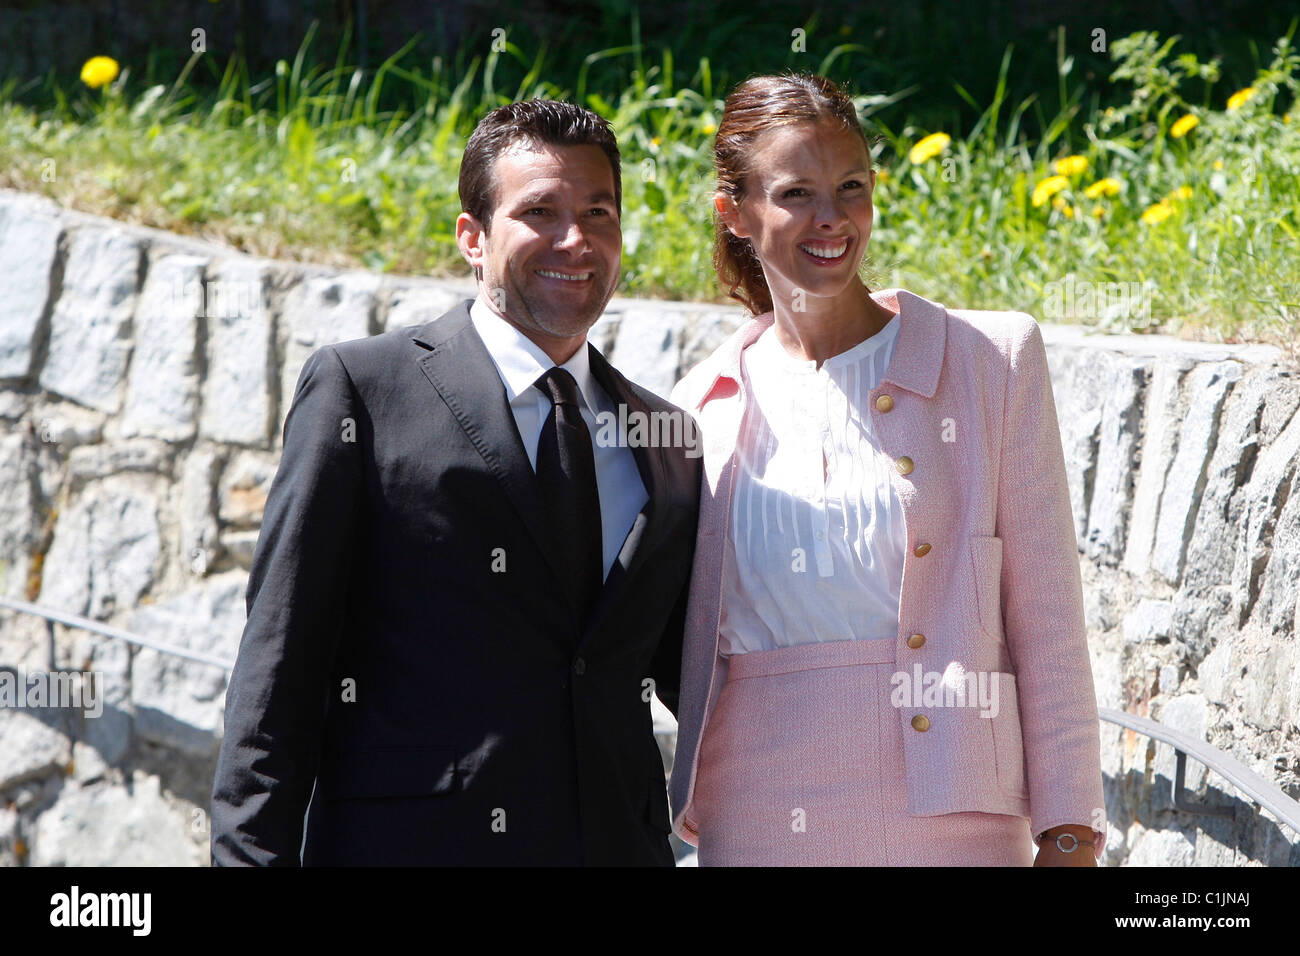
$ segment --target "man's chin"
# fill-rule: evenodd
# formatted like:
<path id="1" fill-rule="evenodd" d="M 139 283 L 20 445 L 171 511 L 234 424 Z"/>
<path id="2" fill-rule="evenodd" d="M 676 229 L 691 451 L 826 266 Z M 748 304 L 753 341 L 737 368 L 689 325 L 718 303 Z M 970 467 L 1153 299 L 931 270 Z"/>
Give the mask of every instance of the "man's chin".
<path id="1" fill-rule="evenodd" d="M 556 338 L 570 338 L 584 334 L 602 317 L 610 296 L 596 302 L 586 297 L 573 303 L 551 302 L 540 303 L 535 300 L 530 304 L 530 312 L 537 326 Z"/>

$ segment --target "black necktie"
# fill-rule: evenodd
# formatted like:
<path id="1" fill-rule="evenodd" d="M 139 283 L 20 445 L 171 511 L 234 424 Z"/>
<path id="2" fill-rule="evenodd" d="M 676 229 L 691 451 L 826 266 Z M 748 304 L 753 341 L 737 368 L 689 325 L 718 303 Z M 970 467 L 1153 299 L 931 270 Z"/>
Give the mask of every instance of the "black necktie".
<path id="1" fill-rule="evenodd" d="M 603 583 L 603 544 L 598 491 L 590 433 L 581 415 L 577 382 L 569 371 L 557 366 L 540 377 L 535 384 L 554 404 L 543 426 L 537 450 L 537 476 L 548 512 L 554 552 L 565 577 L 571 603 L 584 626 Z"/>

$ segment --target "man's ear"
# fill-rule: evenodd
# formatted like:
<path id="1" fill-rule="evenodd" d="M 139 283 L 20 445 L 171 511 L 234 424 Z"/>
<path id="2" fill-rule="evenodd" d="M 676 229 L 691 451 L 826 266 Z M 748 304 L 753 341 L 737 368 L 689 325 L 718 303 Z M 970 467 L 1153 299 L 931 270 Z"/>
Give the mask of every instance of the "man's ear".
<path id="1" fill-rule="evenodd" d="M 740 238 L 749 238 L 749 233 L 745 231 L 739 220 L 739 209 L 734 199 L 728 194 L 721 192 L 716 192 L 714 198 L 714 204 L 724 224 L 732 234 Z"/>
<path id="2" fill-rule="evenodd" d="M 470 213 L 462 212 L 456 219 L 456 241 L 462 255 L 475 271 L 475 276 L 481 278 L 485 255 L 486 231 L 482 223 Z"/>

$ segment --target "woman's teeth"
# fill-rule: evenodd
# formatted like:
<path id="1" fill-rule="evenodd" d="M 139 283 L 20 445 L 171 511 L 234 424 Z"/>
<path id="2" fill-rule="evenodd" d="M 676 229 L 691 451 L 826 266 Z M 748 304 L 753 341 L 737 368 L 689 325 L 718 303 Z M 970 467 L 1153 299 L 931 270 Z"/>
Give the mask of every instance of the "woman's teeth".
<path id="1" fill-rule="evenodd" d="M 833 259 L 842 256 L 846 251 L 848 247 L 848 242 L 846 240 L 835 246 L 823 245 L 820 244 L 816 245 L 805 243 L 800 243 L 799 246 L 805 252 L 818 258 L 827 259 Z"/>
<path id="2" fill-rule="evenodd" d="M 593 277 L 593 273 L 587 272 L 572 275 L 549 270 L 544 270 L 538 269 L 537 274 L 546 277 L 555 278 L 568 281 L 584 281 Z"/>

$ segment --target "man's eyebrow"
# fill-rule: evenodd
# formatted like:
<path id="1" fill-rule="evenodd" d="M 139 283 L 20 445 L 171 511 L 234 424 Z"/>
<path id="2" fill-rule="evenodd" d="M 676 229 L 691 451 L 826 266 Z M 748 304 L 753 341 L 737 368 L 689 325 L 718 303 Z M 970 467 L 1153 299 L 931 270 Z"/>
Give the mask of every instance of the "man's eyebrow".
<path id="1" fill-rule="evenodd" d="M 554 192 L 546 191 L 547 192 L 527 193 L 517 202 L 517 207 L 524 208 L 532 205 L 553 203 L 557 201 L 557 197 Z M 614 195 L 605 189 L 589 195 L 586 201 L 590 203 L 614 203 L 615 199 Z"/>

